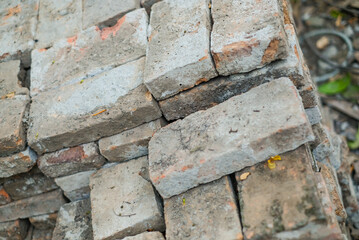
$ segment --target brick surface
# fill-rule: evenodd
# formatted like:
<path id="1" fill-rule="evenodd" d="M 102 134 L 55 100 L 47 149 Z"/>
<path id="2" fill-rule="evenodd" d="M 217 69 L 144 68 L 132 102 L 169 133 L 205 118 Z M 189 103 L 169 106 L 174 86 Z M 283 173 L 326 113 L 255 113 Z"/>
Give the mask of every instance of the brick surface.
<path id="1" fill-rule="evenodd" d="M 147 52 L 147 59 L 145 71 L 145 84 L 157 100 L 167 98 L 179 92 L 192 87 L 198 84 L 209 80 L 217 75 L 209 51 L 209 44 L 211 24 L 210 21 L 209 0 L 186 0 L 182 1 L 170 0 L 166 0 L 155 4 L 152 8 L 149 31 L 149 42 Z"/>
<path id="2" fill-rule="evenodd" d="M 152 186 L 149 181 L 144 178 L 139 174 L 143 171 L 147 171 L 148 163 L 147 157 L 141 157 L 141 158 L 116 165 L 110 168 L 101 169 L 94 175 L 90 179 L 91 196 L 92 218 L 92 223 L 94 235 L 94 239 L 116 239 L 139 234 L 149 229 L 160 231 L 164 230 L 164 222 L 159 203 Z"/>
<path id="3" fill-rule="evenodd" d="M 132 11 L 140 7 L 140 0 L 124 0 L 120 1 L 114 0 L 107 0 L 103 1 L 99 0 L 87 0 L 82 3 L 84 3 L 83 10 L 84 8 L 83 17 L 83 28 L 85 29 L 92 26 L 99 25 L 100 27 L 105 26 L 111 26 L 115 25 L 118 19 L 128 12 Z"/>
<path id="4" fill-rule="evenodd" d="M 322 117 L 320 110 L 318 106 L 315 107 L 311 108 L 309 108 L 305 109 L 306 113 L 311 124 L 312 125 L 317 124 L 321 121 Z"/>
<path id="5" fill-rule="evenodd" d="M 135 236 L 126 237 L 122 240 L 165 240 L 162 234 L 163 233 L 157 232 L 144 232 L 146 233 L 142 233 Z"/>
<path id="6" fill-rule="evenodd" d="M 95 170 L 91 170 L 93 171 L 80 172 L 72 175 L 56 178 L 55 177 L 55 181 L 60 188 L 64 191 L 64 195 L 69 199 L 72 201 L 75 201 L 87 198 L 89 198 L 90 194 L 89 182 L 90 176 L 96 172 Z"/>
<path id="7" fill-rule="evenodd" d="M 32 123 L 28 132 L 28 141 L 30 146 L 39 153 L 54 151 L 67 147 L 75 146 L 82 143 L 94 141 L 103 137 L 110 136 L 159 118 L 161 114 L 157 104 L 154 100 L 151 95 L 142 83 L 142 72 L 144 61 L 143 57 L 140 59 L 126 64 L 87 80 L 81 84 L 78 83 L 55 90 L 40 94 L 32 99 L 32 106 L 30 110 L 30 119 Z"/>
<path id="8" fill-rule="evenodd" d="M 59 151 L 51 153 L 45 154 L 39 157 L 38 162 L 38 166 L 41 171 L 45 174 L 50 177 L 56 177 L 68 175 L 83 171 L 91 170 L 99 168 L 105 163 L 105 159 L 99 154 L 97 144 L 93 143 L 88 143 L 75 147 L 63 149 Z"/>
<path id="9" fill-rule="evenodd" d="M 50 213 L 57 212 L 61 206 L 65 203 L 65 199 L 64 199 L 60 190 L 56 190 L 54 191 L 34 196 L 29 198 L 16 201 L 10 203 L 6 205 L 0 206 L 0 222 L 11 221 L 20 218 L 26 218 L 39 215 Z"/>
<path id="10" fill-rule="evenodd" d="M 3 187 L 3 186 L 0 185 L 0 206 L 3 205 L 4 205 L 12 201 L 10 196 Z"/>
<path id="11" fill-rule="evenodd" d="M 53 229 L 48 229 L 44 230 L 36 229 L 36 227 L 33 231 L 32 236 L 32 240 L 52 240 L 52 235 Z"/>
<path id="12" fill-rule="evenodd" d="M 212 5 L 213 29 L 211 35 L 211 50 L 216 66 L 216 68 L 220 75 L 227 75 L 244 72 L 248 72 L 257 68 L 260 68 L 269 63 L 276 60 L 285 58 L 287 55 L 287 43 L 286 36 L 280 16 L 283 15 L 277 0 L 264 0 L 259 3 L 251 0 L 240 1 L 224 0 L 213 0 Z"/>
<path id="13" fill-rule="evenodd" d="M 312 131 L 296 89 L 289 79 L 281 78 L 255 88 L 245 94 L 231 98 L 225 102 L 205 111 L 194 113 L 183 120 L 175 122 L 163 128 L 154 135 L 149 144 L 149 166 L 151 180 L 163 198 L 167 198 L 183 192 L 200 184 L 209 182 L 236 171 L 264 160 L 270 157 L 296 148 L 302 144 L 314 139 Z"/>
<path id="14" fill-rule="evenodd" d="M 92 27 L 83 31 L 78 34 L 67 39 L 57 41 L 51 49 L 37 49 L 32 51 L 31 82 L 31 95 L 33 96 L 43 91 L 56 88 L 73 83 L 78 83 L 82 80 L 85 81 L 96 75 L 109 70 L 120 65 L 137 59 L 145 55 L 147 43 L 146 35 L 147 31 L 148 17 L 144 9 L 140 9 L 127 14 L 122 18 L 118 22 L 115 26 L 100 30 L 96 27 Z"/>
<path id="15" fill-rule="evenodd" d="M 55 226 L 56 225 L 57 213 L 51 213 L 49 214 L 45 214 L 37 216 L 30 217 L 29 220 L 32 225 L 37 229 L 45 230 L 46 229 L 53 229 Z"/>
<path id="16" fill-rule="evenodd" d="M 7 99 L 0 99 L 0 152 L 0 156 L 4 156 L 12 153 L 24 150 L 26 142 L 26 135 L 25 128 L 23 120 L 27 110 L 28 106 L 30 100 L 28 96 L 24 95 L 20 95 Z"/>
<path id="17" fill-rule="evenodd" d="M 38 48 L 46 48 L 50 46 L 57 40 L 64 38 L 71 37 L 82 30 L 82 1 L 76 0 L 64 0 L 60 1 L 56 0 L 40 0 L 40 6 L 39 10 L 38 23 L 36 33 L 36 37 L 37 41 L 36 46 Z"/>
<path id="18" fill-rule="evenodd" d="M 151 11 L 151 7 L 156 3 L 162 0 L 141 0 L 141 6 L 146 9 L 146 10 L 149 15 Z"/>
<path id="19" fill-rule="evenodd" d="M 27 172 L 36 164 L 37 154 L 29 148 L 28 147 L 25 151 L 18 153 L 12 155 L 7 157 L 0 157 L 0 177 L 4 178 L 12 176 L 20 173 Z"/>
<path id="20" fill-rule="evenodd" d="M 92 240 L 93 238 L 91 222 L 91 204 L 89 199 L 86 200 L 78 201 L 66 204 L 62 206 L 58 213 L 58 216 L 56 226 L 53 232 L 53 240 L 70 240 L 74 239 L 83 240 Z"/>
<path id="21" fill-rule="evenodd" d="M 17 95 L 28 95 L 29 91 L 27 88 L 21 86 L 21 82 L 19 81 L 19 77 L 22 73 L 19 60 L 14 60 L 12 61 L 0 63 L 0 99 L 4 98 L 9 94 L 13 93 Z"/>
<path id="22" fill-rule="evenodd" d="M 5 240 L 9 239 L 14 240 L 20 240 L 24 239 L 27 233 L 27 230 L 29 226 L 29 223 L 25 220 L 14 220 L 16 221 L 12 221 L 0 223 L 0 239 L 4 239 Z"/>
<path id="23" fill-rule="evenodd" d="M 100 138 L 99 145 L 100 151 L 102 155 L 110 161 L 124 161 L 144 156 L 148 154 L 148 143 L 155 132 L 159 130 L 163 126 L 167 124 L 163 119 L 159 119 L 148 123 L 147 123 L 133 129 L 128 130 L 117 135 L 101 139 Z"/>
<path id="24" fill-rule="evenodd" d="M 238 193 L 241 210 L 240 211 L 243 227 L 243 232 L 246 239 L 330 239 L 330 228 L 326 226 L 327 217 L 324 209 L 323 209 L 316 185 L 316 180 L 311 165 L 311 158 L 309 148 L 303 146 L 293 151 L 281 155 L 282 161 L 276 161 L 276 168 L 271 170 L 268 167 L 266 163 L 261 163 L 236 173 L 236 177 L 238 185 Z M 322 228 L 326 229 L 329 238 L 324 238 L 318 236 L 324 232 L 317 230 Z M 244 181 L 240 180 L 240 176 L 248 171 L 250 174 Z"/>
<path id="25" fill-rule="evenodd" d="M 315 91 L 310 82 L 307 75 L 308 70 L 301 55 L 300 48 L 294 29 L 292 25 L 286 25 L 286 31 L 290 47 L 289 56 L 285 59 L 276 61 L 260 69 L 255 70 L 248 73 L 237 74 L 226 77 L 219 77 L 207 82 L 201 84 L 189 90 L 182 92 L 171 98 L 159 102 L 162 112 L 167 120 L 172 120 L 185 117 L 190 114 L 200 110 L 204 110 L 227 100 L 232 97 L 246 92 L 252 88 L 280 77 L 289 77 L 299 90 L 302 97 L 304 108 L 317 106 Z"/>
<path id="26" fill-rule="evenodd" d="M 17 200 L 30 197 L 36 195 L 50 191 L 58 188 L 53 179 L 46 177 L 37 167 L 33 167 L 31 171 L 21 174 L 13 176 L 7 179 L 3 185 L 5 190 L 6 190 L 13 200 Z"/>
<path id="27" fill-rule="evenodd" d="M 170 240 L 181 239 L 230 239 L 243 239 L 236 201 L 229 177 L 223 177 L 223 178 L 190 190 L 182 194 L 173 197 L 164 201 L 164 208 L 166 224 L 166 239 Z"/>

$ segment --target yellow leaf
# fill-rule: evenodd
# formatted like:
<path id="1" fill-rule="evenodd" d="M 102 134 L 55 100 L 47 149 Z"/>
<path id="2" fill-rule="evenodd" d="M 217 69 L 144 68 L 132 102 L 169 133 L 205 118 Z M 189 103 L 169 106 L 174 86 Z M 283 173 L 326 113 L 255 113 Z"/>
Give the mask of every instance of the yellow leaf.
<path id="1" fill-rule="evenodd" d="M 242 181 L 246 179 L 247 179 L 247 177 L 252 173 L 249 172 L 247 172 L 240 175 L 240 180 Z"/>

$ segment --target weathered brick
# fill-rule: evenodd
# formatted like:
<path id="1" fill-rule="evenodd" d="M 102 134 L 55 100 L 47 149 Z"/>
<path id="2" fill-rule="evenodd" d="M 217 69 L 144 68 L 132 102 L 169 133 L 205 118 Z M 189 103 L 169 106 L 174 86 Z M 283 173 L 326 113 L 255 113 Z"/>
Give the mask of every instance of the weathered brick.
<path id="1" fill-rule="evenodd" d="M 258 2 L 250 0 L 237 1 L 227 0 L 212 0 L 212 5 L 213 29 L 211 35 L 211 50 L 217 70 L 220 75 L 228 75 L 237 73 L 248 72 L 255 69 L 260 68 L 267 64 L 276 60 L 286 58 L 288 51 L 286 36 L 284 29 L 284 24 L 281 19 L 282 12 L 277 0 L 262 0 L 259 5 Z"/>
<path id="2" fill-rule="evenodd" d="M 164 200 L 164 209 L 166 224 L 166 239 L 170 240 L 183 239 L 209 239 L 213 240 L 220 239 L 243 239 L 236 201 L 229 177 L 226 176 L 216 181 L 199 186 L 184 193 Z"/>
<path id="3" fill-rule="evenodd" d="M 60 188 L 64 191 L 64 195 L 69 199 L 72 201 L 75 201 L 83 199 L 89 198 L 90 194 L 89 182 L 90 176 L 96 172 L 95 170 L 91 170 L 93 171 L 80 172 L 72 175 L 56 178 L 55 177 L 55 181 Z"/>
<path id="4" fill-rule="evenodd" d="M 306 108 L 305 110 L 308 117 L 309 121 L 311 124 L 312 125 L 320 123 L 320 122 L 322 118 L 322 116 L 320 110 L 318 106 L 311 108 Z"/>
<path id="5" fill-rule="evenodd" d="M 81 84 L 77 83 L 44 93 L 32 98 L 32 105 L 30 111 L 30 119 L 32 123 L 28 132 L 28 141 L 30 146 L 39 153 L 54 151 L 67 147 L 74 146 L 116 134 L 128 129 L 133 128 L 147 122 L 157 119 L 162 116 L 157 104 L 143 84 L 142 73 L 144 62 L 144 58 L 125 64 L 87 80 Z"/>
<path id="6" fill-rule="evenodd" d="M 149 167 L 151 179 L 159 193 L 165 198 L 181 193 L 200 184 L 212 181 L 226 175 L 265 160 L 271 156 L 295 149 L 302 144 L 314 139 L 312 131 L 296 89 L 292 82 L 286 78 L 281 78 L 255 88 L 244 94 L 232 98 L 208 110 L 195 113 L 180 121 L 175 122 L 163 128 L 154 135 L 149 144 Z"/>
<path id="7" fill-rule="evenodd" d="M 40 0 L 40 6 L 39 10 L 38 23 L 36 33 L 36 37 L 37 41 L 36 46 L 38 48 L 45 48 L 49 47 L 57 40 L 64 38 L 71 37 L 82 30 L 82 1 L 76 0 L 64 0 L 60 1 L 56 0 Z"/>
<path id="8" fill-rule="evenodd" d="M 21 174 L 13 176 L 7 179 L 6 180 L 3 186 L 13 200 L 17 200 L 30 197 L 36 195 L 50 191 L 58 188 L 53 179 L 46 177 L 37 167 L 33 167 L 31 171 Z"/>
<path id="9" fill-rule="evenodd" d="M 0 185 L 0 205 L 4 205 L 12 201 L 11 197 L 10 196 L 3 187 L 3 186 Z"/>
<path id="10" fill-rule="evenodd" d="M 88 143 L 75 147 L 63 149 L 59 151 L 45 154 L 39 157 L 38 162 L 38 166 L 41 171 L 45 174 L 50 177 L 56 177 L 68 175 L 83 171 L 91 170 L 99 168 L 105 163 L 105 159 L 99 154 L 97 144 L 93 143 Z"/>
<path id="11" fill-rule="evenodd" d="M 117 135 L 101 139 L 100 138 L 99 145 L 100 151 L 102 155 L 110 161 L 124 161 L 140 157 L 148 154 L 148 143 L 155 132 L 167 123 L 163 119 L 159 119 L 148 123 L 146 123 L 133 129 L 128 130 Z"/>
<path id="12" fill-rule="evenodd" d="M 18 153 L 12 155 L 7 157 L 0 157 L 0 177 L 5 178 L 21 173 L 26 172 L 28 172 L 36 163 L 37 156 L 35 152 L 34 152 L 29 148 L 28 147 L 25 151 Z"/>
<path id="13" fill-rule="evenodd" d="M 164 99 L 174 95 L 179 92 L 192 87 L 198 84 L 209 80 L 217 75 L 209 51 L 209 43 L 211 26 L 209 5 L 209 0 L 186 0 L 182 1 L 170 0 L 166 0 L 155 4 L 152 8 L 149 31 L 149 42 L 147 52 L 147 59 L 145 71 L 145 84 L 157 100 Z"/>
<path id="14" fill-rule="evenodd" d="M 20 218 L 26 218 L 39 215 L 50 213 L 57 212 L 61 206 L 65 203 L 65 199 L 64 199 L 60 190 L 56 190 L 54 191 L 34 196 L 29 198 L 16 201 L 10 203 L 6 205 L 0 206 L 0 222 L 11 221 Z"/>
<path id="15" fill-rule="evenodd" d="M 37 49 L 32 51 L 31 80 L 31 95 L 33 96 L 43 91 L 56 88 L 73 83 L 78 83 L 83 79 L 85 84 L 89 78 L 123 64 L 137 59 L 145 55 L 147 43 L 146 32 L 147 34 L 148 17 L 144 9 L 140 9 L 129 13 L 122 17 L 115 26 L 100 30 L 96 27 L 92 27 L 83 31 L 76 35 L 67 39 L 57 41 L 51 49 Z"/>
<path id="16" fill-rule="evenodd" d="M 24 95 L 20 95 L 7 99 L 0 99 L 0 153 L 0 157 L 16 152 L 24 150 L 26 142 L 26 135 L 25 128 L 23 120 L 27 110 L 28 106 L 30 100 L 28 96 Z"/>
<path id="17" fill-rule="evenodd" d="M 44 230 L 38 229 L 35 228 L 33 231 L 32 236 L 32 240 L 52 240 L 52 237 L 53 229 L 48 229 Z"/>
<path id="18" fill-rule="evenodd" d="M 13 93 L 17 95 L 28 95 L 30 91 L 26 88 L 21 86 L 21 81 L 20 83 L 19 78 L 22 74 L 22 71 L 20 65 L 20 61 L 18 60 L 14 60 L 12 61 L 0 63 L 0 99 L 2 99 L 6 97 L 6 95 Z"/>
<path id="19" fill-rule="evenodd" d="M 150 182 L 141 176 L 143 171 L 147 171 L 148 163 L 147 157 L 141 157 L 141 158 L 119 164 L 110 168 L 105 168 L 100 170 L 90 178 L 92 216 L 92 223 L 94 235 L 94 239 L 116 239 L 139 234 L 150 229 L 152 230 L 163 231 L 165 227 L 159 201 Z"/>
<path id="20" fill-rule="evenodd" d="M 16 220 L 14 221 L 4 222 L 0 223 L 0 239 L 4 239 L 4 240 L 8 239 L 15 240 L 20 240 L 24 239 L 27 233 L 27 230 L 29 226 L 29 223 L 25 220 Z"/>
<path id="21" fill-rule="evenodd" d="M 32 225 L 37 229 L 45 230 L 46 229 L 53 229 L 55 226 L 56 225 L 57 213 L 51 213 L 49 214 L 45 214 L 37 216 L 30 217 L 29 220 Z"/>
<path id="22" fill-rule="evenodd" d="M 248 73 L 237 74 L 226 77 L 219 77 L 206 82 L 186 91 L 182 92 L 171 98 L 159 102 L 162 112 L 167 120 L 172 120 L 185 117 L 192 113 L 196 112 L 200 110 L 204 110 L 225 101 L 232 97 L 246 92 L 252 88 L 280 77 L 289 77 L 299 90 L 302 97 L 304 108 L 317 106 L 315 90 L 310 83 L 310 79 L 307 75 L 307 68 L 301 55 L 300 48 L 294 29 L 293 25 L 286 25 L 286 31 L 290 48 L 289 54 L 286 59 L 276 61 L 260 69 L 255 70 Z"/>
<path id="23" fill-rule="evenodd" d="M 89 199 L 85 199 L 87 200 L 83 200 L 69 203 L 62 206 L 58 213 L 58 216 L 56 226 L 53 232 L 53 240 L 70 240 L 74 239 L 83 240 L 92 240 L 93 238 L 91 222 L 91 204 Z"/>
<path id="24" fill-rule="evenodd" d="M 144 232 L 146 233 L 142 233 L 135 236 L 126 237 L 122 240 L 165 240 L 161 232 Z"/>
<path id="25" fill-rule="evenodd" d="M 104 3 L 103 1 L 99 0 L 84 0 L 83 13 L 83 28 L 85 29 L 92 26 L 97 25 L 101 27 L 106 26 L 111 26 L 115 25 L 118 19 L 128 12 L 132 11 L 140 7 L 140 0 L 123 0 L 119 1 L 115 0 L 109 0 Z"/>
<path id="26" fill-rule="evenodd" d="M 149 14 L 150 14 L 152 6 L 156 3 L 162 0 L 141 0 L 141 6 L 147 10 L 145 11 Z"/>
<path id="27" fill-rule="evenodd" d="M 266 163 L 261 163 L 236 173 L 236 177 L 238 185 L 238 193 L 241 210 L 240 211 L 243 227 L 243 232 L 246 239 L 337 239 L 331 237 L 330 225 L 328 226 L 326 213 L 322 206 L 316 185 L 316 180 L 311 165 L 311 157 L 309 148 L 303 145 L 297 149 L 281 155 L 282 161 L 276 161 L 276 168 L 271 170 Z M 245 173 L 251 173 L 246 179 L 241 180 L 240 176 Z M 325 234 L 326 238 L 321 234 Z"/>

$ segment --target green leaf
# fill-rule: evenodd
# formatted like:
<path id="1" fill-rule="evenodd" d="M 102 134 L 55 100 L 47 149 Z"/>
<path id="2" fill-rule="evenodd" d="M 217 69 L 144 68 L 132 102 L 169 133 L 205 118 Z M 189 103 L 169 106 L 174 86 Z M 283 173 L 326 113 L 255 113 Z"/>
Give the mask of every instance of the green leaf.
<path id="1" fill-rule="evenodd" d="M 330 11 L 330 16 L 334 17 L 332 18 L 337 18 L 341 15 L 342 16 L 344 16 L 344 14 L 338 10 L 334 9 Z"/>
<path id="2" fill-rule="evenodd" d="M 356 134 L 356 140 L 352 142 L 353 141 L 348 141 L 348 144 L 349 148 L 353 150 L 359 148 L 359 127 L 358 130 Z"/>
<path id="3" fill-rule="evenodd" d="M 346 76 L 340 79 L 336 80 L 332 82 L 325 83 L 321 85 L 320 85 L 318 89 L 320 93 L 326 94 L 328 95 L 332 95 L 343 92 L 345 90 L 346 90 L 350 83 L 350 81 L 351 79 L 349 74 L 346 75 Z"/>

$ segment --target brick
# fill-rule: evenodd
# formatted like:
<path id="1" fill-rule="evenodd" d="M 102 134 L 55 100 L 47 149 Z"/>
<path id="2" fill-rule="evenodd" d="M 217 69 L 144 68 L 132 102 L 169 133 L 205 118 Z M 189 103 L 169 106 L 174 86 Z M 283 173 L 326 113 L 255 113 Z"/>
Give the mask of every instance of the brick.
<path id="1" fill-rule="evenodd" d="M 29 97 L 25 95 L 21 95 L 17 96 L 13 96 L 12 98 L 4 99 L 0 100 L 0 157 L 24 150 L 26 142 L 26 135 L 24 123 L 23 121 L 30 101 Z"/>
<path id="2" fill-rule="evenodd" d="M 13 200 L 17 200 L 30 197 L 36 195 L 54 190 L 58 188 L 53 179 L 46 177 L 37 167 L 33 167 L 29 172 L 20 174 L 11 177 L 6 180 L 3 186 Z"/>
<path id="3" fill-rule="evenodd" d="M 192 113 L 212 107 L 227 100 L 232 97 L 246 92 L 252 88 L 281 77 L 289 77 L 299 90 L 303 100 L 303 104 L 305 108 L 310 107 L 314 107 L 317 102 L 314 94 L 315 90 L 310 83 L 306 72 L 307 68 L 301 55 L 300 48 L 293 26 L 287 24 L 286 31 L 290 47 L 289 56 L 285 59 L 276 61 L 260 69 L 254 70 L 248 73 L 237 74 L 226 77 L 222 76 L 211 80 L 186 91 L 182 92 L 175 96 L 159 102 L 162 112 L 167 120 L 172 120 L 185 117 Z"/>
<path id="4" fill-rule="evenodd" d="M 27 230 L 29 226 L 29 223 L 25 220 L 17 220 L 13 221 L 5 222 L 0 223 L 0 239 L 3 239 L 20 240 L 24 239 L 27 233 Z"/>
<path id="5" fill-rule="evenodd" d="M 162 0 L 141 0 L 141 6 L 147 10 L 145 11 L 149 14 L 150 14 L 152 6 L 156 3 Z"/>
<path id="6" fill-rule="evenodd" d="M 87 200 L 83 200 L 70 203 L 63 205 L 59 211 L 56 226 L 53 232 L 53 240 L 70 240 L 75 239 L 92 240 L 93 238 L 91 222 L 91 208 L 90 201 L 88 198 Z"/>
<path id="7" fill-rule="evenodd" d="M 341 145 L 342 141 L 340 137 L 335 134 L 335 133 L 326 131 L 324 141 L 322 142 L 313 149 L 313 156 L 316 161 L 321 162 L 322 162 L 328 165 L 332 165 L 335 169 L 339 169 L 341 165 Z"/>
<path id="8" fill-rule="evenodd" d="M 170 240 L 177 239 L 243 239 L 240 220 L 238 214 L 236 200 L 229 177 L 227 176 L 213 182 L 197 187 L 177 196 L 164 200 L 164 208 L 166 224 L 166 239 Z"/>
<path id="9" fill-rule="evenodd" d="M 142 233 L 135 236 L 126 237 L 122 240 L 165 240 L 162 234 L 163 233 L 157 232 L 144 232 L 146 233 Z"/>
<path id="10" fill-rule="evenodd" d="M 100 239 L 116 239 L 139 234 L 150 229 L 156 231 L 163 231 L 165 227 L 159 201 L 150 182 L 139 174 L 143 171 L 147 171 L 148 163 L 147 157 L 140 157 L 142 158 L 118 164 L 110 168 L 105 168 L 100 170 L 90 178 L 92 216 L 92 223 L 95 240 Z"/>
<path id="11" fill-rule="evenodd" d="M 25 151 L 18 153 L 12 155 L 7 157 L 0 157 L 0 177 L 4 178 L 12 176 L 20 173 L 27 172 L 36 164 L 37 154 L 29 148 L 28 147 Z"/>
<path id="12" fill-rule="evenodd" d="M 167 123 L 163 119 L 159 119 L 148 123 L 146 123 L 133 129 L 128 130 L 116 135 L 109 137 L 100 139 L 99 144 L 100 151 L 103 156 L 110 161 L 125 161 L 144 156 L 148 154 L 148 143 L 155 132 Z"/>
<path id="13" fill-rule="evenodd" d="M 276 161 L 276 168 L 271 170 L 268 167 L 266 163 L 261 163 L 236 173 L 236 177 L 238 185 L 238 195 L 241 208 L 240 212 L 243 226 L 243 232 L 246 239 L 330 239 L 330 227 L 327 224 L 327 217 L 324 209 L 323 209 L 316 185 L 316 178 L 311 166 L 311 158 L 309 149 L 305 146 L 302 146 L 297 149 L 281 155 L 282 161 Z M 245 180 L 240 180 L 240 176 L 244 173 L 251 173 Z M 329 238 L 325 238 L 320 235 L 324 232 Z"/>
<path id="14" fill-rule="evenodd" d="M 182 1 L 170 0 L 166 0 L 155 4 L 152 8 L 149 30 L 149 40 L 147 52 L 147 60 L 145 70 L 145 84 L 156 99 L 161 100 L 174 95 L 179 92 L 209 80 L 217 75 L 209 51 L 209 43 L 211 26 L 209 5 L 209 0 L 186 0 Z"/>
<path id="15" fill-rule="evenodd" d="M 255 88 L 246 93 L 232 98 L 210 109 L 193 114 L 180 121 L 175 122 L 163 128 L 154 135 L 149 144 L 149 169 L 152 182 L 162 197 L 167 198 L 183 192 L 200 184 L 209 182 L 267 159 L 271 156 L 295 149 L 302 144 L 314 139 L 312 131 L 296 89 L 292 82 L 286 78 L 281 78 Z"/>
<path id="16" fill-rule="evenodd" d="M 125 14 L 136 9 L 140 7 L 140 0 L 124 0 L 120 1 L 112 0 L 108 0 L 104 3 L 103 1 L 97 0 L 84 0 L 83 13 L 83 28 L 85 29 L 92 26 L 99 25 L 100 27 L 107 26 L 112 26 L 116 24 L 117 20 Z"/>
<path id="17" fill-rule="evenodd" d="M 52 240 L 52 235 L 53 229 L 48 229 L 44 230 L 36 229 L 36 227 L 33 231 L 32 238 L 32 240 Z"/>
<path id="18" fill-rule="evenodd" d="M 95 170 L 91 170 L 93 171 L 80 172 L 72 175 L 56 178 L 55 177 L 55 181 L 60 188 L 64 191 L 64 195 L 71 201 L 75 201 L 83 199 L 89 198 L 90 194 L 89 182 L 90 176 L 96 172 Z"/>
<path id="19" fill-rule="evenodd" d="M 113 135 L 159 118 L 161 114 L 157 104 L 148 91 L 142 83 L 142 70 L 144 62 L 143 58 L 136 61 L 131 62 L 87 80 L 81 84 L 77 83 L 72 85 L 66 86 L 58 90 L 49 91 L 32 98 L 32 106 L 30 110 L 30 119 L 32 123 L 28 132 L 28 141 L 30 146 L 39 153 L 55 151 L 67 147 L 76 146 L 80 144 L 97 140 L 101 138 Z"/>
<path id="20" fill-rule="evenodd" d="M 29 220 L 32 225 L 37 229 L 45 230 L 48 229 L 53 229 L 55 226 L 56 225 L 57 213 L 51 213 L 49 214 L 45 214 L 37 216 L 30 217 Z"/>
<path id="21" fill-rule="evenodd" d="M 3 205 L 4 205 L 12 201 L 12 200 L 10 196 L 3 187 L 3 186 L 0 185 L 0 206 Z"/>
<path id="22" fill-rule="evenodd" d="M 211 35 L 211 50 L 218 73 L 225 76 L 237 73 L 248 72 L 255 69 L 260 68 L 273 61 L 284 58 L 288 55 L 288 50 L 286 36 L 280 16 L 283 15 L 277 0 L 265 0 L 258 3 L 252 0 L 238 1 L 234 2 L 230 0 L 213 0 L 212 5 L 213 29 Z"/>
<path id="23" fill-rule="evenodd" d="M 96 169 L 101 167 L 105 163 L 105 159 L 99 154 L 97 144 L 93 143 L 88 143 L 75 147 L 63 149 L 59 151 L 45 154 L 39 157 L 38 162 L 38 166 L 41 171 L 46 175 L 50 177 L 58 177 L 73 174 L 78 172 Z"/>
<path id="24" fill-rule="evenodd" d="M 15 59 L 21 59 L 26 61 L 27 68 L 29 66 L 29 52 L 34 46 L 34 38 L 36 27 L 39 0 L 29 0 L 25 1 L 17 0 L 6 0 L 1 2 L 0 17 L 1 21 L 0 32 L 0 62 Z"/>
<path id="25" fill-rule="evenodd" d="M 305 109 L 306 113 L 308 117 L 309 121 L 311 124 L 312 125 L 320 123 L 320 122 L 322 118 L 322 116 L 320 110 L 318 106 L 311 108 L 309 108 Z"/>
<path id="26" fill-rule="evenodd" d="M 55 43 L 53 47 L 49 49 L 37 49 L 32 51 L 31 80 L 31 95 L 33 96 L 43 91 L 54 89 L 73 83 L 78 83 L 82 80 L 86 81 L 94 76 L 107 71 L 122 64 L 133 61 L 145 55 L 146 51 L 147 41 L 146 35 L 147 31 L 148 17 L 144 9 L 140 9 L 127 14 L 122 18 L 118 22 L 115 26 L 107 28 L 101 30 L 96 27 L 92 27 L 85 30 L 76 35 L 66 39 L 62 39 Z"/>
<path id="27" fill-rule="evenodd" d="M 28 95 L 30 91 L 26 88 L 21 86 L 21 82 L 19 80 L 19 76 L 22 75 L 22 71 L 20 65 L 20 61 L 18 60 L 14 60 L 12 61 L 0 63 L 0 99 L 5 98 L 7 94 L 11 94 L 13 92 L 17 95 Z"/>
<path id="28" fill-rule="evenodd" d="M 39 10 L 38 23 L 36 33 L 36 38 L 38 41 L 36 44 L 36 48 L 46 48 L 51 46 L 57 40 L 64 38 L 71 37 L 82 30 L 82 1 L 74 0 L 64 0 L 60 1 L 54 0 L 40 0 L 40 6 Z"/>
<path id="29" fill-rule="evenodd" d="M 50 213 L 57 212 L 61 206 L 65 203 L 65 199 L 64 199 L 60 190 L 54 190 L 54 191 L 38 195 L 28 198 L 12 202 L 6 205 L 0 206 L 0 222 L 11 221 L 20 218 L 26 218 L 39 215 Z"/>

